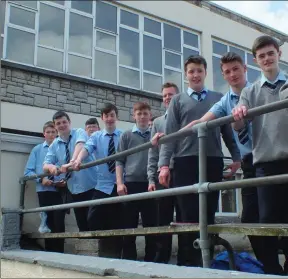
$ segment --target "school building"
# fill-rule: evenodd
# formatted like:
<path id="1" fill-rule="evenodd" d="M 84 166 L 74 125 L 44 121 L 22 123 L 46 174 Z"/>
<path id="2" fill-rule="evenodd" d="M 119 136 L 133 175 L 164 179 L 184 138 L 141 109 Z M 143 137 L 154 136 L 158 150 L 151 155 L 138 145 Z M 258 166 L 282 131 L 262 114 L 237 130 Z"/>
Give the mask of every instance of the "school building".
<path id="1" fill-rule="evenodd" d="M 221 55 L 228 51 L 234 51 L 241 55 L 248 68 L 247 77 L 250 82 L 254 82 L 260 76 L 260 70 L 254 62 L 250 49 L 255 38 L 263 34 L 268 34 L 278 39 L 282 50 L 281 68 L 288 76 L 288 36 L 236 13 L 230 11 L 210 2 L 200 1 L 74 1 L 1 1 L 1 139 L 1 201 L 2 207 L 18 207 L 20 192 L 18 180 L 23 174 L 24 167 L 30 151 L 35 144 L 42 142 L 41 133 L 43 123 L 51 119 L 55 110 L 65 110 L 71 117 L 73 127 L 84 127 L 85 120 L 94 115 L 99 119 L 102 103 L 109 102 L 116 104 L 119 110 L 119 128 L 126 129 L 133 125 L 131 115 L 133 103 L 139 100 L 149 102 L 154 116 L 164 114 L 160 92 L 161 84 L 167 81 L 175 82 L 183 92 L 187 89 L 187 84 L 183 71 L 184 60 L 191 54 L 202 54 L 206 59 L 208 64 L 207 87 L 225 94 L 228 88 L 222 77 L 219 65 Z M 241 212 L 241 198 L 240 191 L 222 191 L 219 203 L 218 216 L 225 219 L 238 218 Z M 38 230 L 39 216 L 27 214 L 24 221 L 24 230 L 29 232 Z M 29 184 L 26 190 L 25 207 L 34 207 L 38 204 L 34 186 Z M 74 219 L 69 215 L 67 219 L 67 231 L 76 230 Z M 223 150 L 226 157 L 231 156 L 223 144 Z M 240 170 L 235 179 L 241 179 Z M 224 161 L 229 164 L 229 158 Z"/>

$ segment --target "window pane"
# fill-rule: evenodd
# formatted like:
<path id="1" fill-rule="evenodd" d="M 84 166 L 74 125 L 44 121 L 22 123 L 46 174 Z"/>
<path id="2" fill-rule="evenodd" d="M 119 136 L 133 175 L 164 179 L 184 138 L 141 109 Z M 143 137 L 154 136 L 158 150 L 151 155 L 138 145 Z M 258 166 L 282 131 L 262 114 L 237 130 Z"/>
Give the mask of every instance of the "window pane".
<path id="1" fill-rule="evenodd" d="M 119 41 L 120 47 L 120 53 L 119 57 L 120 64 L 130 66 L 137 68 L 139 68 L 139 34 L 135 32 L 126 29 L 120 28 L 120 43 Z"/>
<path id="2" fill-rule="evenodd" d="M 39 32 L 39 44 L 53 47 L 63 49 L 64 47 L 64 33 L 65 15 L 65 11 L 51 6 L 46 5 L 41 3 L 40 6 Z"/>
<path id="3" fill-rule="evenodd" d="M 176 54 L 172 53 L 166 51 L 165 54 L 165 65 L 180 69 L 181 69 L 181 56 Z"/>
<path id="4" fill-rule="evenodd" d="M 214 90 L 220 93 L 225 94 L 228 90 L 229 87 L 223 78 L 220 66 L 220 58 L 214 57 L 213 58 L 213 84 Z"/>
<path id="5" fill-rule="evenodd" d="M 157 35 L 161 36 L 161 23 L 147 18 L 144 18 L 144 31 Z"/>
<path id="6" fill-rule="evenodd" d="M 143 42 L 143 58 L 144 70 L 145 70 L 157 73 L 162 74 L 162 41 L 158 39 L 147 36 L 144 35 Z"/>
<path id="7" fill-rule="evenodd" d="M 170 25 L 166 24 L 164 24 L 164 47 L 170 49 L 180 52 L 181 52 L 181 31 L 180 29 Z"/>
<path id="8" fill-rule="evenodd" d="M 115 33 L 117 33 L 117 8 L 114 6 L 105 3 L 101 1 L 96 1 L 96 27 Z"/>
<path id="9" fill-rule="evenodd" d="M 127 11 L 121 10 L 121 17 L 120 15 L 121 24 L 122 24 L 138 29 L 139 21 L 139 17 L 138 15 Z"/>
<path id="10" fill-rule="evenodd" d="M 189 83 L 188 82 L 184 82 L 184 92 L 187 92 L 189 85 Z"/>
<path id="11" fill-rule="evenodd" d="M 173 71 L 168 69 L 165 69 L 164 72 L 164 82 L 171 82 L 175 83 L 178 87 L 180 92 L 182 91 L 182 74 L 178 72 Z"/>
<path id="12" fill-rule="evenodd" d="M 240 55 L 244 63 L 245 63 L 245 52 L 242 50 L 231 46 L 230 49 L 231 52 L 235 52 L 236 54 Z"/>
<path id="13" fill-rule="evenodd" d="M 185 62 L 188 58 L 190 56 L 194 55 L 198 55 L 199 53 L 200 52 L 191 49 L 185 48 L 183 48 L 183 58 L 184 64 Z"/>
<path id="14" fill-rule="evenodd" d="M 162 81 L 162 77 L 157 76 L 146 73 L 143 73 L 143 89 L 147 91 L 155 92 L 160 93 L 161 91 Z"/>
<path id="15" fill-rule="evenodd" d="M 12 1 L 14 2 L 24 6 L 30 7 L 36 9 L 37 9 L 37 1 Z"/>
<path id="16" fill-rule="evenodd" d="M 115 83 L 117 82 L 117 56 L 98 51 L 96 49 L 95 54 L 95 78 L 101 80 L 107 81 Z"/>
<path id="17" fill-rule="evenodd" d="M 198 42 L 198 36 L 195 34 L 184 31 L 183 34 L 184 32 L 184 44 L 186 44 L 197 48 L 199 47 Z"/>
<path id="18" fill-rule="evenodd" d="M 259 66 L 254 62 L 254 56 L 252 54 L 248 53 L 247 54 L 247 64 L 254 66 L 258 66 L 257 67 Z"/>
<path id="19" fill-rule="evenodd" d="M 24 31 L 18 30 L 12 28 L 8 28 L 7 43 L 7 59 L 13 60 L 18 62 L 30 64 L 34 65 L 34 55 L 35 39 L 35 35 Z"/>
<path id="20" fill-rule="evenodd" d="M 92 56 L 92 41 L 93 23 L 92 19 L 77 14 L 71 13 L 70 14 L 70 18 L 69 39 L 69 51 L 80 53 L 85 55 Z"/>
<path id="21" fill-rule="evenodd" d="M 0 58 L 3 58 L 3 38 L 1 35 L 0 40 Z"/>
<path id="22" fill-rule="evenodd" d="M 247 74 L 248 80 L 250 83 L 254 83 L 256 81 L 261 77 L 261 73 L 260 71 L 249 68 L 247 68 Z"/>
<path id="23" fill-rule="evenodd" d="M 4 34 L 4 29 L 5 17 L 6 1 L 0 1 L 1 8 L 0 9 L 0 19 L 1 31 L 0 29 L 1 34 Z"/>
<path id="24" fill-rule="evenodd" d="M 35 29 L 35 14 L 36 13 L 25 10 L 11 6 L 10 7 L 10 22 L 14 24 L 29 28 L 34 29 Z"/>
<path id="25" fill-rule="evenodd" d="M 63 70 L 63 53 L 56 51 L 40 47 L 38 47 L 38 52 L 37 57 L 38 55 L 37 61 L 37 65 L 44 68 L 51 69 L 53 70 L 62 72 Z"/>
<path id="26" fill-rule="evenodd" d="M 284 73 L 284 74 L 288 75 L 288 65 L 287 64 L 279 63 L 280 68 Z"/>
<path id="27" fill-rule="evenodd" d="M 93 2 L 91 1 L 87 1 L 83 0 L 79 1 L 74 0 L 72 1 L 71 2 L 71 7 L 74 9 L 88 13 L 92 14 L 92 6 Z"/>
<path id="28" fill-rule="evenodd" d="M 139 71 L 137 71 L 121 67 L 119 67 L 119 83 L 122 85 L 136 88 L 140 88 L 140 78 Z"/>
<path id="29" fill-rule="evenodd" d="M 57 1 L 53 0 L 53 4 L 54 3 L 61 5 L 64 5 L 65 2 L 63 1 Z"/>
<path id="30" fill-rule="evenodd" d="M 226 212 L 233 213 L 237 212 L 236 203 L 236 190 L 234 189 L 230 189 L 232 190 L 223 190 L 221 191 L 222 205 L 222 212 Z"/>
<path id="31" fill-rule="evenodd" d="M 221 43 L 213 41 L 213 53 L 221 55 L 224 55 L 227 51 L 227 45 L 225 45 Z"/>
<path id="32" fill-rule="evenodd" d="M 107 50 L 116 51 L 116 37 L 112 35 L 107 34 L 99 31 L 97 31 L 96 34 L 96 46 Z"/>
<path id="33" fill-rule="evenodd" d="M 92 60 L 90 59 L 85 58 L 72 55 L 69 55 L 68 64 L 68 73 L 69 73 L 81 76 L 92 77 Z"/>

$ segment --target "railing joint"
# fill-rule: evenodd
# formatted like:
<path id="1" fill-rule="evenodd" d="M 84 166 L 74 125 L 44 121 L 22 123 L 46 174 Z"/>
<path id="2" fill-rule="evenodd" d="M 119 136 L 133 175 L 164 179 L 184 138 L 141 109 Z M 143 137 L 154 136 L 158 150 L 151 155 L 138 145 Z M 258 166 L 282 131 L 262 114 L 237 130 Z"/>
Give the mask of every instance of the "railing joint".
<path id="1" fill-rule="evenodd" d="M 197 184 L 199 185 L 198 188 L 198 193 L 205 193 L 210 192 L 209 188 L 210 182 L 205 182 Z"/>

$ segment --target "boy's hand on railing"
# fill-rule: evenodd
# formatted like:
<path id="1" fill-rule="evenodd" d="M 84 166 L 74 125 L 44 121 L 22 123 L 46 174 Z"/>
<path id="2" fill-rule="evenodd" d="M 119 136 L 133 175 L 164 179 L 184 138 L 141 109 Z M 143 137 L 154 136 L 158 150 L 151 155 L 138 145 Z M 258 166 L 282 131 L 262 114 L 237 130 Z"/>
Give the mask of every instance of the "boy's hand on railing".
<path id="1" fill-rule="evenodd" d="M 157 146 L 160 138 L 164 136 L 166 134 L 162 133 L 156 133 L 151 140 L 151 142 L 153 146 Z"/>
<path id="2" fill-rule="evenodd" d="M 42 185 L 47 186 L 53 186 L 53 181 L 48 179 L 49 178 L 44 177 L 42 180 Z"/>
<path id="3" fill-rule="evenodd" d="M 58 166 L 52 165 L 50 165 L 48 170 L 50 174 L 55 176 L 59 175 L 60 170 L 56 167 Z"/>
<path id="4" fill-rule="evenodd" d="M 237 161 L 236 161 L 224 168 L 224 172 L 225 171 L 229 169 L 232 170 L 228 173 L 223 175 L 224 178 L 227 179 L 228 179 L 234 176 L 234 175 L 241 166 L 241 162 Z"/>
<path id="5" fill-rule="evenodd" d="M 82 160 L 77 159 L 73 161 L 71 160 L 73 170 L 79 171 L 80 170 L 80 166 L 82 162 L 80 161 Z"/>
<path id="6" fill-rule="evenodd" d="M 117 192 L 119 196 L 126 195 L 127 195 L 128 191 L 127 193 L 127 188 L 125 184 L 118 184 L 117 187 Z"/>
<path id="7" fill-rule="evenodd" d="M 189 128 L 191 128 L 195 125 L 199 123 L 201 123 L 201 121 L 199 120 L 195 120 L 191 122 L 187 125 L 179 130 L 180 131 L 185 130 Z"/>
<path id="8" fill-rule="evenodd" d="M 247 114 L 248 109 L 247 108 L 245 105 L 239 105 L 241 106 L 237 107 L 232 110 L 232 114 L 233 116 L 235 121 L 239 121 L 243 119 Z"/>
<path id="9" fill-rule="evenodd" d="M 156 185 L 154 184 L 149 184 L 148 188 L 148 192 L 156 191 Z"/>
<path id="10" fill-rule="evenodd" d="M 72 167 L 72 162 L 67 163 L 69 164 L 63 164 L 60 168 L 60 172 L 62 173 L 66 173 L 67 172 L 69 167 Z"/>
<path id="11" fill-rule="evenodd" d="M 160 170 L 159 177 L 159 183 L 165 187 L 169 188 L 170 176 L 170 171 L 168 166 L 162 166 Z"/>

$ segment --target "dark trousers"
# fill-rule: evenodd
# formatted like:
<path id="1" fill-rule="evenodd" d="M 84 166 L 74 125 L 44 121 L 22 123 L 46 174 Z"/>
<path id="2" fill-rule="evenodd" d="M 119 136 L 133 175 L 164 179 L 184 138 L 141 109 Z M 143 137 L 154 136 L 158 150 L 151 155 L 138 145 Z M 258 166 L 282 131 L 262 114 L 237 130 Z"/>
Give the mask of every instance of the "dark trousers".
<path id="1" fill-rule="evenodd" d="M 89 230 L 93 231 L 102 230 L 106 230 L 121 229 L 121 220 L 120 222 L 121 214 L 121 210 L 122 206 L 119 202 L 114 204 L 100 205 L 90 207 L 88 215 L 88 222 Z M 99 240 L 99 257 L 119 258 L 121 257 L 122 245 L 122 237 L 110 237 L 108 238 L 104 238 Z M 117 190 L 116 184 L 110 196 L 105 193 L 95 189 L 93 199 L 101 199 L 118 196 Z"/>
<path id="2" fill-rule="evenodd" d="M 174 220 L 174 207 L 176 212 L 176 221 L 181 223 L 181 217 L 179 208 L 176 196 L 172 196 L 170 197 L 165 197 L 157 199 L 158 210 L 157 217 L 157 226 L 169 226 Z M 167 263 L 170 261 L 172 249 L 172 244 L 173 234 L 162 234 L 157 237 L 157 252 L 155 262 L 160 263 Z M 182 235 L 178 234 L 178 245 L 177 262 L 181 262 L 181 250 L 182 246 L 179 243 L 181 243 L 181 239 Z M 157 186 L 157 190 L 162 190 L 166 189 L 162 185 L 158 184 Z M 174 187 L 173 186 L 173 178 L 171 179 L 170 188 Z M 171 170 L 172 178 L 173 174 Z"/>
<path id="3" fill-rule="evenodd" d="M 258 195 L 257 191 L 257 187 L 249 187 L 245 188 L 242 188 L 241 192 L 242 198 L 242 207 L 243 205 L 241 220 L 242 223 L 259 223 Z M 253 156 L 251 152 L 242 158 L 241 166 L 243 173 L 243 179 L 256 178 L 256 167 L 253 166 Z M 261 239 L 257 236 L 248 236 L 254 253 L 257 258 L 260 262 L 261 254 L 265 253 L 264 247 L 262 246 Z"/>
<path id="4" fill-rule="evenodd" d="M 195 184 L 199 182 L 199 171 L 198 156 L 187 156 L 185 157 L 179 157 L 174 159 L 174 187 L 181 187 Z M 183 234 L 183 239 L 181 242 L 181 249 L 183 253 L 182 262 L 178 265 L 193 266 L 202 266 L 201 251 L 193 248 L 193 243 L 199 236 L 199 232 L 195 233 L 187 233 Z M 182 221 L 184 222 L 199 223 L 199 195 L 193 193 L 179 196 L 177 197 L 181 214 Z M 218 157 L 207 157 L 207 178 L 208 182 L 217 182 L 222 181 L 224 164 L 223 163 L 223 159 Z M 207 210 L 208 224 L 214 224 L 215 214 L 217 210 L 219 195 L 219 191 L 207 193 L 207 204 L 208 206 Z"/>
<path id="5" fill-rule="evenodd" d="M 79 208 L 74 208 L 74 212 L 77 224 L 78 227 L 80 232 L 85 231 L 89 231 L 88 222 L 88 215 L 89 207 L 81 207 Z M 77 194 L 71 194 L 72 200 L 74 202 L 79 202 L 91 200 L 93 198 L 95 190 L 93 189 L 92 189 L 85 192 Z"/>
<path id="6" fill-rule="evenodd" d="M 258 187 L 259 219 L 260 223 L 281 223 L 288 224 L 288 204 L 287 200 L 288 194 L 288 184 L 282 185 L 272 184 L 268 186 Z M 268 236 L 270 237 L 261 237 L 263 247 L 265 247 L 265 253 L 261 255 L 261 261 L 263 264 L 265 273 L 270 274 L 283 274 L 283 270 L 279 263 L 278 250 L 278 237 Z M 273 175 L 286 174 L 288 173 L 288 160 L 276 161 L 258 164 L 256 166 L 256 177 L 264 177 Z M 284 252 L 288 250 L 288 237 L 282 237 L 282 248 Z"/>
<path id="7" fill-rule="evenodd" d="M 157 208 L 155 200 L 147 199 L 149 200 L 143 200 L 128 202 L 123 205 L 123 212 L 122 216 L 123 224 L 124 228 L 137 228 L 139 221 L 139 213 L 141 214 L 142 226 L 145 227 L 153 227 L 157 225 Z M 123 246 L 122 259 L 137 260 L 136 237 L 134 236 L 123 236 Z M 145 254 L 144 261 L 151 262 L 155 261 L 156 252 L 157 236 L 151 235 L 147 235 L 145 238 Z M 134 194 L 138 193 L 147 192 L 148 188 L 148 183 L 144 182 L 126 182 L 125 184 L 127 188 L 128 194 Z"/>
<path id="8" fill-rule="evenodd" d="M 54 233 L 58 233 L 65 232 L 65 210 L 59 210 L 55 211 L 48 211 L 46 212 L 47 216 L 47 225 L 53 234 Z M 44 192 L 38 192 L 39 206 L 42 207 L 62 204 L 63 203 L 62 198 L 59 192 L 46 191 Z M 64 239 L 45 239 L 45 250 L 51 252 L 55 252 L 64 253 Z"/>

